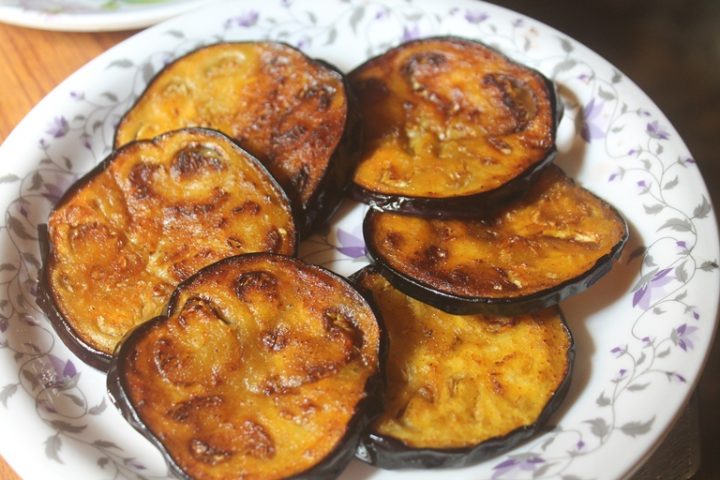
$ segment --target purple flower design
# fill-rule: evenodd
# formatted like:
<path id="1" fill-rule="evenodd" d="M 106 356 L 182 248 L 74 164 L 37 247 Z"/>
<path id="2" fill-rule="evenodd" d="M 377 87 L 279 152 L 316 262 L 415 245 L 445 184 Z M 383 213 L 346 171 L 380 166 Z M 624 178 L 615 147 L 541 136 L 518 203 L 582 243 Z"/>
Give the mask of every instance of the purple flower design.
<path id="1" fill-rule="evenodd" d="M 517 27 L 521 27 L 524 23 L 523 19 L 519 18 L 512 22 L 512 25 L 517 28 Z"/>
<path id="2" fill-rule="evenodd" d="M 644 194 L 648 192 L 650 188 L 651 184 L 645 181 L 646 180 L 641 180 L 636 183 L 636 186 L 637 184 L 639 190 L 639 194 Z"/>
<path id="3" fill-rule="evenodd" d="M 292 2 L 292 0 L 282 0 L 281 3 L 282 6 L 286 8 L 290 7 Z"/>
<path id="4" fill-rule="evenodd" d="M 233 17 L 227 19 L 224 24 L 225 29 L 229 29 L 234 25 L 246 28 L 254 26 L 257 22 L 259 18 L 259 14 L 257 11 L 251 10 L 246 12 L 245 12 L 240 15 Z"/>
<path id="5" fill-rule="evenodd" d="M 388 7 L 383 7 L 379 9 L 374 18 L 378 20 L 388 17 L 391 11 Z"/>
<path id="6" fill-rule="evenodd" d="M 484 12 L 467 10 L 465 16 L 466 21 L 472 24 L 478 24 L 484 21 L 488 18 L 488 14 Z"/>
<path id="7" fill-rule="evenodd" d="M 84 95 L 82 92 L 72 91 L 70 93 L 70 97 L 75 100 L 78 101 L 82 100 L 84 99 Z"/>
<path id="8" fill-rule="evenodd" d="M 675 278 L 669 273 L 673 270 L 670 268 L 656 271 L 646 282 L 641 282 L 640 287 L 635 290 L 633 297 L 633 307 L 638 306 L 644 310 L 649 309 L 652 302 L 652 298 L 655 297 L 662 296 L 664 292 L 663 287 L 672 281 Z"/>
<path id="9" fill-rule="evenodd" d="M 297 48 L 302 50 L 303 49 L 310 46 L 312 42 L 312 41 L 311 37 L 307 36 L 303 37 L 297 41 L 296 46 Z"/>
<path id="10" fill-rule="evenodd" d="M 74 364 L 71 360 L 64 360 L 52 354 L 48 354 L 49 365 L 46 365 L 40 376 L 43 384 L 46 388 L 63 388 L 71 385 L 75 383 L 79 375 Z"/>
<path id="11" fill-rule="evenodd" d="M 59 201 L 63 194 L 65 190 L 60 187 L 56 185 L 46 183 L 45 186 L 47 193 L 44 194 L 45 198 L 48 198 L 50 201 L 55 202 Z"/>
<path id="12" fill-rule="evenodd" d="M 363 238 L 358 234 L 348 232 L 338 227 L 337 234 L 337 238 L 340 245 L 337 249 L 339 251 L 343 254 L 352 258 L 357 258 L 365 256 L 367 252 Z"/>
<path id="13" fill-rule="evenodd" d="M 55 117 L 45 133 L 49 134 L 55 138 L 60 138 L 66 135 L 69 130 L 69 125 L 67 121 L 63 116 L 58 116 L 60 117 Z"/>
<path id="14" fill-rule="evenodd" d="M 588 143 L 596 139 L 601 139 L 605 137 L 604 129 L 596 123 L 603 110 L 604 104 L 602 101 L 596 101 L 594 97 L 583 109 L 583 125 L 581 129 L 581 137 Z"/>
<path id="15" fill-rule="evenodd" d="M 690 253 L 690 251 L 686 242 L 681 240 L 680 241 L 676 241 L 676 245 L 681 255 L 686 255 Z"/>
<path id="16" fill-rule="evenodd" d="M 627 352 L 627 346 L 622 347 L 618 346 L 613 348 L 610 352 L 615 355 L 615 359 L 620 357 Z"/>
<path id="17" fill-rule="evenodd" d="M 401 40 L 403 42 L 405 42 L 417 39 L 420 37 L 420 30 L 418 24 L 414 24 L 410 27 L 406 26 L 403 27 L 403 34 Z"/>
<path id="18" fill-rule="evenodd" d="M 689 157 L 685 159 L 679 159 L 679 161 L 678 161 L 680 165 L 686 167 L 687 165 L 694 164 L 696 163 L 694 159 L 690 157 Z"/>
<path id="19" fill-rule="evenodd" d="M 669 140 L 670 136 L 669 132 L 659 125 L 658 121 L 654 121 L 646 125 L 646 131 L 650 137 L 660 140 Z"/>
<path id="20" fill-rule="evenodd" d="M 525 471 L 535 471 L 539 465 L 545 463 L 545 460 L 536 455 L 530 454 L 526 456 L 510 458 L 493 467 L 494 473 L 491 478 L 494 480 L 502 477 L 514 470 Z"/>
<path id="21" fill-rule="evenodd" d="M 674 344 L 678 346 L 684 351 L 692 350 L 694 346 L 692 335 L 698 330 L 698 328 L 684 323 L 672 331 L 671 335 L 671 339 Z"/>
<path id="22" fill-rule="evenodd" d="M 613 173 L 609 176 L 608 181 L 611 182 L 615 180 L 615 179 L 622 178 L 623 176 L 623 171 L 621 170 L 618 171 Z"/>

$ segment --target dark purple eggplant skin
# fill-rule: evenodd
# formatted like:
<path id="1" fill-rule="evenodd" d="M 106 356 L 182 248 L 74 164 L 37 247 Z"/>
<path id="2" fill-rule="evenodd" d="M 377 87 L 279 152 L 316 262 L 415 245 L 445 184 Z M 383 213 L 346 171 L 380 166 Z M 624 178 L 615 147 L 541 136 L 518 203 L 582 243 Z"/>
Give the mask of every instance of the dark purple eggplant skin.
<path id="1" fill-rule="evenodd" d="M 516 447 L 542 430 L 551 416 L 562 403 L 571 385 L 575 351 L 575 340 L 564 316 L 561 312 L 564 328 L 570 340 L 569 348 L 566 353 L 568 369 L 564 378 L 534 423 L 516 429 L 502 436 L 492 438 L 478 444 L 462 448 L 438 449 L 412 447 L 393 437 L 378 434 L 368 428 L 362 437 L 355 455 L 359 460 L 383 469 L 426 469 L 461 468 L 475 465 Z M 355 281 L 367 270 L 371 272 L 381 271 L 374 265 L 370 265 L 351 275 L 351 281 Z M 370 293 L 364 292 L 365 296 L 371 298 Z"/>
<path id="2" fill-rule="evenodd" d="M 344 436 L 335 450 L 313 467 L 288 478 L 297 480 L 330 479 L 337 478 L 355 456 L 362 436 L 369 426 L 382 412 L 382 399 L 385 387 L 385 365 L 387 353 L 387 337 L 378 308 L 356 285 L 336 274 L 329 272 L 360 293 L 368 303 L 376 317 L 380 331 L 379 356 L 379 367 L 377 372 L 365 382 L 365 397 L 358 404 Z M 127 388 L 121 359 L 130 354 L 134 345 L 143 337 L 145 332 L 155 325 L 166 321 L 176 307 L 180 291 L 184 285 L 191 282 L 215 265 L 233 261 L 234 257 L 228 257 L 202 269 L 181 283 L 173 293 L 163 314 L 137 326 L 128 333 L 116 349 L 107 373 L 107 390 L 111 401 L 128 422 L 160 451 L 173 475 L 180 479 L 193 480 L 174 460 L 161 441 L 145 424 L 127 395 Z M 260 253 L 251 253 L 240 256 L 247 256 L 264 255 Z M 325 268 L 315 265 L 315 268 L 328 272 Z M 273 256 L 280 256 L 275 254 L 265 254 Z"/>
<path id="3" fill-rule="evenodd" d="M 549 148 L 545 157 L 531 166 L 512 180 L 494 189 L 470 195 L 440 198 L 398 195 L 390 195 L 366 189 L 351 181 L 350 194 L 353 199 L 388 211 L 401 212 L 435 218 L 472 218 L 483 212 L 487 211 L 488 207 L 509 200 L 522 194 L 526 188 L 544 168 L 553 162 L 558 154 L 555 143 Z M 430 40 L 442 40 L 474 42 L 494 52 L 509 62 L 523 67 L 539 76 L 544 81 L 553 109 L 553 127 L 552 138 L 556 137 L 557 129 L 564 113 L 564 106 L 557 92 L 554 82 L 537 70 L 513 60 L 497 49 L 475 39 L 450 35 L 421 38 L 407 43 L 420 42 Z M 385 52 L 369 59 L 349 73 L 348 77 L 352 76 L 354 71 L 384 55 Z M 394 48 L 403 47 L 406 43 Z"/>
<path id="4" fill-rule="evenodd" d="M 52 246 L 49 240 L 47 225 L 41 224 L 38 228 L 42 265 L 38 278 L 38 287 L 37 304 L 47 316 L 55 331 L 66 346 L 83 362 L 103 372 L 108 370 L 113 357 L 104 352 L 97 350 L 79 338 L 75 331 L 58 308 L 49 280 L 49 264 L 54 255 Z M 75 182 L 60 198 L 54 208 L 59 208 L 73 195 L 93 178 L 104 172 L 123 148 L 131 148 L 135 143 L 144 142 L 153 142 L 154 140 L 140 140 L 129 143 L 113 152 L 87 173 Z M 279 185 L 263 164 L 249 153 L 243 150 L 244 155 L 252 158 L 274 183 L 276 188 L 281 192 L 285 192 Z M 185 129 L 232 140 L 221 132 L 211 129 L 195 127 Z M 297 255 L 298 234 L 296 230 L 294 241 L 296 246 L 294 255 Z M 293 221 L 297 221 L 297 212 L 293 209 Z M 241 149 L 236 142 L 230 142 Z"/>
<path id="5" fill-rule="evenodd" d="M 309 201 L 305 209 L 299 209 L 293 201 L 294 210 L 298 211 L 295 220 L 299 234 L 299 239 L 305 239 L 311 235 L 327 228 L 346 195 L 350 186 L 353 174 L 360 157 L 362 141 L 362 131 L 358 113 L 357 100 L 349 84 L 346 76 L 335 66 L 325 61 L 314 59 L 319 63 L 334 71 L 341 76 L 345 91 L 347 108 L 346 123 L 344 131 L 336 149 L 333 153 L 323 177 L 317 189 Z"/>
<path id="6" fill-rule="evenodd" d="M 440 291 L 427 284 L 402 273 L 385 263 L 382 256 L 372 241 L 372 216 L 383 211 L 376 208 L 369 208 L 363 223 L 363 235 L 365 240 L 367 255 L 393 286 L 407 295 L 451 314 L 462 315 L 481 313 L 485 314 L 516 315 L 556 305 L 562 301 L 587 289 L 594 284 L 611 270 L 613 265 L 620 256 L 629 236 L 627 221 L 614 207 L 610 206 L 623 221 L 624 234 L 620 241 L 616 243 L 610 252 L 599 259 L 592 268 L 581 275 L 550 288 L 527 295 L 509 298 L 467 297 Z"/>
<path id="7" fill-rule="evenodd" d="M 360 124 L 357 110 L 357 101 L 346 77 L 338 67 L 324 60 L 315 58 L 309 58 L 310 62 L 332 71 L 341 79 L 344 87 L 347 108 L 346 123 L 342 136 L 328 163 L 328 166 L 315 192 L 308 201 L 306 206 L 302 207 L 299 200 L 288 189 L 282 188 L 290 198 L 293 208 L 299 239 L 304 239 L 329 225 L 330 220 L 339 207 L 348 190 L 357 163 L 360 155 L 361 135 Z M 154 77 L 149 81 L 144 89 L 148 89 L 155 81 L 173 62 L 171 62 L 156 73 Z M 143 94 L 141 93 L 130 108 L 125 113 L 118 122 L 118 126 L 122 124 L 124 119 L 140 100 Z M 272 42 L 303 53 L 298 48 L 285 42 Z M 114 148 L 119 148 L 116 129 L 113 141 Z M 183 55 L 188 55 L 209 45 L 204 45 Z M 223 43 L 255 43 L 253 40 L 243 42 L 220 42 Z M 233 141 L 243 147 L 241 143 L 234 139 Z"/>

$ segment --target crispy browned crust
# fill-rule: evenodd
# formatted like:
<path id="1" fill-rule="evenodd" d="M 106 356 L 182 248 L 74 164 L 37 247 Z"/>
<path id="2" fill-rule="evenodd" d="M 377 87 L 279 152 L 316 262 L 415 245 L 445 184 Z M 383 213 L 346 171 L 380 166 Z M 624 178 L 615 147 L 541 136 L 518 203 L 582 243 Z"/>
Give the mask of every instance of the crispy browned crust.
<path id="1" fill-rule="evenodd" d="M 275 42 L 237 42 L 210 45 L 186 54 L 165 67 L 153 80 L 119 124 L 115 138 L 116 147 L 133 140 L 149 138 L 166 131 L 187 126 L 211 127 L 226 133 L 265 164 L 291 198 L 297 209 L 299 230 L 305 235 L 318 222 L 325 220 L 337 205 L 348 182 L 357 157 L 354 144 L 357 140 L 344 78 L 336 69 L 325 62 L 315 61 L 289 45 Z"/>
<path id="2" fill-rule="evenodd" d="M 296 234 L 289 201 L 279 186 L 260 163 L 221 133 L 203 129 L 188 129 L 168 133 L 149 141 L 133 142 L 116 151 L 70 189 L 51 213 L 48 226 L 49 241 L 41 286 L 42 304 L 65 341 L 85 362 L 105 370 L 118 340 L 132 327 L 159 314 L 175 286 L 202 267 L 222 258 L 241 253 L 261 251 L 294 254 L 296 246 Z"/>
<path id="3" fill-rule="evenodd" d="M 370 209 L 364 223 L 364 234 L 370 256 L 382 267 L 396 286 L 407 293 L 452 313 L 496 312 L 513 313 L 551 305 L 590 286 L 609 270 L 625 244 L 628 233 L 626 222 L 612 206 L 576 184 L 555 166 L 545 169 L 524 197 L 498 207 L 492 215 L 474 219 L 432 219 Z"/>
<path id="4" fill-rule="evenodd" d="M 514 62 L 495 50 L 475 41 L 451 37 L 437 37 L 408 42 L 364 63 L 349 74 L 350 84 L 358 97 L 365 136 L 365 144 L 353 181 L 353 195 L 360 200 L 380 205 L 385 209 L 434 215 L 463 214 L 485 204 L 503 199 L 517 192 L 555 156 L 555 131 L 558 120 L 557 101 L 552 83 L 537 71 Z"/>
<path id="5" fill-rule="evenodd" d="M 353 456 L 360 431 L 368 425 L 380 385 L 381 330 L 372 308 L 348 282 L 324 269 L 287 257 L 268 254 L 251 254 L 225 259 L 204 269 L 180 285 L 171 298 L 166 314 L 138 327 L 121 344 L 107 378 L 112 397 L 128 420 L 162 450 L 175 472 L 185 478 L 242 478 L 246 479 L 303 478 L 335 478 Z"/>
<path id="6" fill-rule="evenodd" d="M 574 353 L 573 339 L 559 309 L 554 307 L 514 317 L 491 315 L 451 315 L 405 295 L 391 284 L 371 265 L 352 277 L 358 287 L 369 294 L 380 310 L 389 339 L 384 413 L 371 426 L 361 441 L 358 456 L 363 460 L 383 468 L 445 468 L 471 465 L 511 448 L 535 433 L 562 401 L 570 382 Z"/>

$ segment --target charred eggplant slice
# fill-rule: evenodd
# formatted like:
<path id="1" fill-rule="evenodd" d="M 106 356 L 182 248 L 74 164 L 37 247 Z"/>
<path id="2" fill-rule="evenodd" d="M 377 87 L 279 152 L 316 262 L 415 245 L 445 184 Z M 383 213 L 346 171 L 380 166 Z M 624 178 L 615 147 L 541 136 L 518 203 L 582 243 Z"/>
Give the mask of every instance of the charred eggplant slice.
<path id="1" fill-rule="evenodd" d="M 627 223 L 613 207 L 572 181 L 556 166 L 546 168 L 524 197 L 501 206 L 493 214 L 477 219 L 435 219 L 370 209 L 364 221 L 364 234 L 369 254 L 377 262 L 395 285 L 406 293 L 451 313 L 515 313 L 552 305 L 587 288 L 609 271 L 625 244 L 628 234 Z"/>
<path id="2" fill-rule="evenodd" d="M 289 200 L 266 169 L 254 158 L 221 133 L 204 129 L 184 129 L 164 134 L 150 141 L 133 142 L 117 150 L 73 186 L 50 214 L 48 228 L 49 240 L 41 284 L 41 302 L 63 340 L 83 360 L 99 369 L 106 369 L 116 345 L 125 333 L 137 324 L 159 315 L 175 286 L 202 267 L 228 256 L 257 251 L 293 254 L 296 248 L 296 233 Z"/>
<path id="3" fill-rule="evenodd" d="M 210 45 L 192 52 L 171 63 L 156 76 L 119 124 L 115 138 L 116 147 L 133 140 L 151 138 L 163 132 L 183 127 L 198 126 L 217 129 L 233 138 L 265 165 L 286 191 L 298 209 L 298 230 L 306 233 L 317 221 L 326 219 L 339 202 L 348 183 L 357 158 L 353 144 L 357 139 L 348 107 L 349 99 L 343 76 L 328 64 L 310 59 L 298 50 L 282 43 L 266 42 L 240 42 Z"/>
<path id="4" fill-rule="evenodd" d="M 441 37 L 408 42 L 366 62 L 349 74 L 350 83 L 358 98 L 365 139 L 364 148 L 352 182 L 353 194 L 359 200 L 380 205 L 387 210 L 415 212 L 440 216 L 444 213 L 463 214 L 487 203 L 501 200 L 517 192 L 555 156 L 555 134 L 559 116 L 553 84 L 540 73 L 510 60 L 498 52 L 478 42 L 451 37 Z"/>
<path id="5" fill-rule="evenodd" d="M 462 467 L 478 463 L 488 457 L 510 449 L 536 432 L 559 405 L 569 387 L 574 356 L 573 339 L 558 307 L 553 307 L 518 316 L 451 315 L 405 295 L 393 286 L 371 265 L 355 274 L 353 279 L 360 289 L 368 292 L 380 311 L 389 339 L 384 411 L 380 418 L 374 421 L 362 439 L 357 456 L 367 462 L 387 469 Z"/>
<path id="6" fill-rule="evenodd" d="M 130 423 L 162 450 L 172 468 L 182 478 L 335 478 L 354 455 L 360 433 L 370 422 L 382 385 L 380 377 L 381 331 L 373 309 L 346 280 L 319 267 L 308 265 L 296 259 L 272 254 L 248 254 L 220 260 L 182 283 L 172 295 L 166 314 L 136 328 L 120 345 L 108 375 L 108 386 L 113 400 Z"/>

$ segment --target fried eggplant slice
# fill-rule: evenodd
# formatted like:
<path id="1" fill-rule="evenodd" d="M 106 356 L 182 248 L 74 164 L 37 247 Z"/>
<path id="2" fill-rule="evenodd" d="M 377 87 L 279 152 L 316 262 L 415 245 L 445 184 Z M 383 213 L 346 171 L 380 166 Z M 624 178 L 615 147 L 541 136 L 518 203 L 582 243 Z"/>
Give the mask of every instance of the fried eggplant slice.
<path id="1" fill-rule="evenodd" d="M 163 452 L 168 463 L 180 477 L 218 479 L 335 478 L 354 455 L 360 433 L 379 412 L 377 395 L 383 390 L 380 372 L 381 331 L 373 309 L 346 280 L 322 268 L 306 264 L 297 259 L 271 254 L 250 254 L 227 258 L 202 270 L 179 286 L 171 298 L 166 314 L 138 327 L 121 343 L 108 375 L 110 396 L 128 420 Z"/>
<path id="2" fill-rule="evenodd" d="M 41 303 L 64 342 L 82 359 L 96 368 L 106 369 L 116 345 L 123 335 L 137 324 L 159 315 L 176 285 L 204 266 L 226 257 L 249 252 L 295 253 L 297 240 L 289 199 L 265 168 L 254 158 L 221 133 L 204 129 L 184 129 L 164 134 L 150 141 L 133 142 L 116 151 L 70 188 L 50 214 L 48 226 L 48 241 L 40 290 Z"/>
<path id="3" fill-rule="evenodd" d="M 486 217 L 474 219 L 436 219 L 370 209 L 364 221 L 364 234 L 369 254 L 381 267 L 395 285 L 406 293 L 451 313 L 516 313 L 552 305 L 587 288 L 608 272 L 620 254 L 628 235 L 627 224 L 617 210 L 567 177 L 558 167 L 550 166 L 544 170 L 524 197 L 503 205 Z"/>
<path id="4" fill-rule="evenodd" d="M 191 52 L 174 61 L 157 74 L 119 124 L 115 138 L 116 147 L 133 140 L 151 138 L 166 131 L 189 126 L 199 126 L 217 129 L 232 137 L 266 166 L 286 191 L 298 210 L 298 228 L 301 234 L 309 232 L 316 222 L 326 220 L 337 205 L 348 183 L 357 158 L 356 135 L 354 130 L 344 78 L 335 68 L 326 63 L 310 59 L 298 50 L 285 44 L 272 42 L 239 42 L 210 45 Z"/>
<path id="5" fill-rule="evenodd" d="M 451 315 L 406 295 L 391 285 L 374 266 L 369 266 L 354 275 L 353 279 L 361 291 L 367 291 L 379 310 L 389 338 L 389 351 L 386 369 L 387 381 L 383 414 L 373 422 L 362 438 L 357 456 L 364 461 L 387 469 L 461 467 L 476 464 L 491 456 L 510 449 L 537 432 L 561 403 L 569 386 L 574 356 L 574 341 L 558 307 L 552 307 L 517 316 L 477 315 Z"/>
<path id="6" fill-rule="evenodd" d="M 364 137 L 364 148 L 353 179 L 353 195 L 359 200 L 379 205 L 388 210 L 420 213 L 437 216 L 471 213 L 476 208 L 505 198 L 517 192 L 556 156 L 555 136 L 559 113 L 554 88 L 550 81 L 537 71 L 512 61 L 497 51 L 475 41 L 451 37 L 437 37 L 408 42 L 366 62 L 349 74 L 350 83 L 358 98 Z"/>

